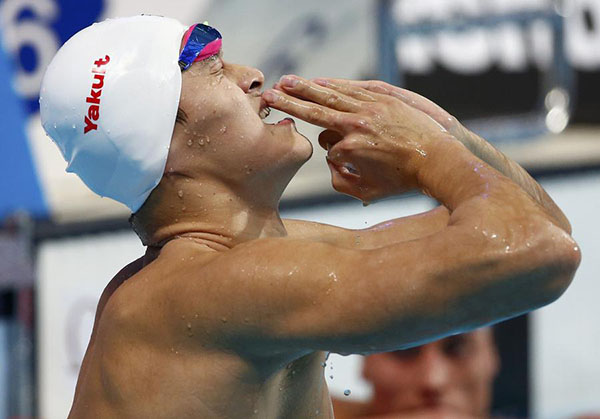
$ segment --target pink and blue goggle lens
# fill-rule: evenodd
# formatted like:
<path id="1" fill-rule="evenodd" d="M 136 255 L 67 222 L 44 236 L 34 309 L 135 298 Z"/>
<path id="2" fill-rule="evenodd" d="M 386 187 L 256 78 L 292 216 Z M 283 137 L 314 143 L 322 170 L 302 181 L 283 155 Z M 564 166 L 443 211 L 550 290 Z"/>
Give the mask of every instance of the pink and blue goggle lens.
<path id="1" fill-rule="evenodd" d="M 194 62 L 201 61 L 214 55 L 220 52 L 222 45 L 222 37 L 218 30 L 210 26 L 203 24 L 196 24 L 189 27 L 185 33 L 183 39 L 184 46 L 179 57 L 179 65 L 182 71 L 190 67 Z"/>

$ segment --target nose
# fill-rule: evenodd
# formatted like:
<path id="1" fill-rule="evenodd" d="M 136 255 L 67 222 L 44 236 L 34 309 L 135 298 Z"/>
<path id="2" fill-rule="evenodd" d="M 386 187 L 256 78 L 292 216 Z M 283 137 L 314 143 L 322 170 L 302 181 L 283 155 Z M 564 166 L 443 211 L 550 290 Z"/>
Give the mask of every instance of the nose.
<path id="1" fill-rule="evenodd" d="M 420 370 L 420 374 L 421 390 L 425 393 L 432 395 L 440 393 L 449 382 L 451 373 L 449 362 L 443 353 L 435 348 L 428 348 L 422 352 L 419 358 Z"/>
<path id="2" fill-rule="evenodd" d="M 239 87 L 246 93 L 259 93 L 264 84 L 264 76 L 262 72 L 255 68 L 234 64 L 229 64 L 228 66 Z"/>

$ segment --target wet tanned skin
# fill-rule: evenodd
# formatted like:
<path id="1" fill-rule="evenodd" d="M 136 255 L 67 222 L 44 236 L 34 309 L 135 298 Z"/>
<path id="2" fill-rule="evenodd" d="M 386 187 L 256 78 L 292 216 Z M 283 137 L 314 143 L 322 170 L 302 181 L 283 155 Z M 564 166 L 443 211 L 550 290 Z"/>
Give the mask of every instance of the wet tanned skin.
<path id="1" fill-rule="evenodd" d="M 81 371 L 70 417 L 261 418 L 333 418 L 322 366 L 326 351 L 361 353 L 395 350 L 467 327 L 475 327 L 547 304 L 557 298 L 567 287 L 579 262 L 579 252 L 554 209 L 535 199 L 528 189 L 540 187 L 535 182 L 509 177 L 490 167 L 424 112 L 397 98 L 350 84 L 320 85 L 300 78 L 297 86 L 261 94 L 263 76 L 258 70 L 228 63 L 218 56 L 184 71 L 180 106 L 187 120 L 176 125 L 164 178 L 134 218 L 134 226 L 149 249 L 144 257 L 128 266 L 113 279 L 101 297 L 94 328 Z M 280 220 L 277 202 L 290 179 L 312 154 L 311 144 L 289 123 L 265 125 L 258 114 L 266 104 L 329 129 L 320 142 L 328 148 L 334 188 L 364 200 L 372 200 L 418 188 L 437 198 L 441 205 L 432 211 L 355 231 L 314 223 Z M 354 164 L 359 174 L 342 169 L 347 162 Z"/>

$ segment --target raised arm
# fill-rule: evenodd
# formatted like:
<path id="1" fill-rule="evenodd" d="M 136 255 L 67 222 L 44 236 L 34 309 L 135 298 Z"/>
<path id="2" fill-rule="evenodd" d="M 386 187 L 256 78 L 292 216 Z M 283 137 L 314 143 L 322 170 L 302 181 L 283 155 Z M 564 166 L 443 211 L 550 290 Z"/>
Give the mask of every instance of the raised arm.
<path id="1" fill-rule="evenodd" d="M 336 79 L 322 79 L 321 83 L 344 84 L 363 88 L 372 92 L 393 96 L 406 104 L 427 114 L 444 128 L 476 156 L 523 188 L 531 197 L 543 207 L 554 220 L 556 224 L 571 235 L 571 226 L 565 215 L 541 186 L 518 164 L 509 158 L 484 139 L 466 128 L 453 116 L 433 102 L 418 94 L 381 81 L 359 81 Z"/>
<path id="2" fill-rule="evenodd" d="M 374 249 L 406 241 L 418 239 L 438 232 L 447 226 L 450 215 L 448 209 L 442 205 L 422 213 L 385 221 L 363 229 L 348 229 L 321 223 L 298 220 L 287 219 L 283 221 L 289 237 L 299 239 L 329 243 L 341 247 L 356 249 Z"/>
<path id="3" fill-rule="evenodd" d="M 270 105 L 340 133 L 340 138 L 331 142 L 328 153 L 335 188 L 366 200 L 419 188 L 435 198 L 449 210 L 448 224 L 438 232 L 416 239 L 369 250 L 338 247 L 334 244 L 285 239 L 264 239 L 234 248 L 208 268 L 208 278 L 220 276 L 229 279 L 219 282 L 219 292 L 232 299 L 225 306 L 216 300 L 214 310 L 227 319 L 236 339 L 244 339 L 247 347 L 258 352 L 292 350 L 328 350 L 345 353 L 360 353 L 395 349 L 487 324 L 537 308 L 558 298 L 571 281 L 581 258 L 576 244 L 534 199 L 517 184 L 478 158 L 426 115 L 394 98 L 365 91 L 348 89 L 343 93 L 301 80 L 293 86 L 295 96 L 279 92 L 276 97 L 264 95 Z M 205 295 L 213 287 L 203 287 Z M 250 305 L 236 301 L 253 301 Z"/>
<path id="4" fill-rule="evenodd" d="M 312 350 L 327 350 L 344 353 L 362 353 L 397 349 L 449 334 L 470 329 L 526 312 L 554 301 L 569 285 L 579 260 L 579 254 L 569 236 L 548 220 L 547 216 L 520 187 L 483 164 L 458 143 L 449 142 L 440 144 L 429 160 L 436 169 L 422 178 L 433 195 L 446 202 L 453 210 L 450 224 L 438 233 L 419 239 L 371 250 L 344 249 L 330 244 L 286 239 L 265 239 L 234 248 L 208 269 L 207 278 L 221 277 L 227 279 L 217 284 L 202 284 L 203 300 L 214 301 L 214 308 L 204 307 L 228 320 L 236 339 L 242 339 L 249 351 L 266 355 L 274 352 Z M 206 294 L 217 290 L 231 299 L 226 305 Z M 448 183 L 449 172 L 453 180 Z"/>

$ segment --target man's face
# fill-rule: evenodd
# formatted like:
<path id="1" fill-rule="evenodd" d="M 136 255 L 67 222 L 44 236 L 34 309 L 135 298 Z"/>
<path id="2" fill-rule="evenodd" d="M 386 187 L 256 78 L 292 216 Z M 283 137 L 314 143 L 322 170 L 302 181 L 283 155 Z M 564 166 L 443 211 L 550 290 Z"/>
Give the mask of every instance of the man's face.
<path id="1" fill-rule="evenodd" d="M 498 369 L 498 358 L 490 328 L 450 337 L 418 347 L 406 350 L 372 355 L 366 358 L 363 373 L 366 379 L 373 384 L 375 392 L 374 409 L 376 414 L 395 413 L 420 413 L 424 411 L 450 413 L 481 418 L 489 416 L 492 384 Z"/>
<path id="2" fill-rule="evenodd" d="M 187 121 L 182 124 L 177 124 L 174 138 L 180 137 L 179 144 L 172 144 L 178 159 L 188 159 L 189 163 L 202 165 L 202 170 L 210 172 L 231 181 L 238 182 L 251 176 L 273 177 L 274 174 L 284 178 L 288 173 L 290 178 L 297 170 L 312 154 L 312 146 L 308 140 L 296 131 L 294 123 L 290 120 L 285 120 L 275 124 L 267 124 L 261 119 L 269 112 L 261 96 L 261 91 L 264 80 L 262 73 L 256 69 L 225 62 L 220 54 L 196 63 L 183 72 L 182 90 L 179 107 L 186 113 Z"/>

